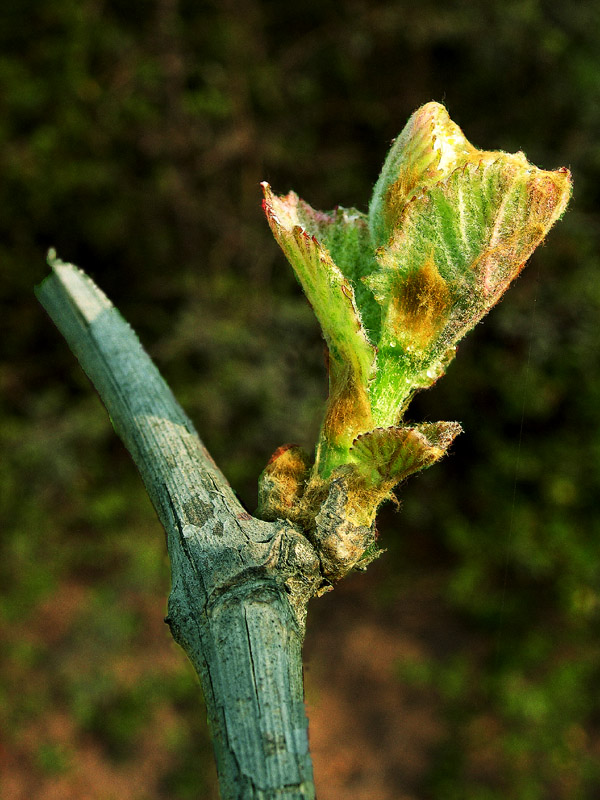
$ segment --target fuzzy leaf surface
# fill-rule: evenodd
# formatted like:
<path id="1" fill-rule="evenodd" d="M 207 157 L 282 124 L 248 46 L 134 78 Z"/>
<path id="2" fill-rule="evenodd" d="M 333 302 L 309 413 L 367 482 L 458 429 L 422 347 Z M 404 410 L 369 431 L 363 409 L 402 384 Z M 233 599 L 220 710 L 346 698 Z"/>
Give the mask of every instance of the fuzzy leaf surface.
<path id="1" fill-rule="evenodd" d="M 369 223 L 374 247 L 384 246 L 392 235 L 406 203 L 429 185 L 441 180 L 476 151 L 466 138 L 459 127 L 450 118 L 444 106 L 435 102 L 430 102 L 414 112 L 390 149 L 375 187 L 369 209 Z"/>
<path id="2" fill-rule="evenodd" d="M 294 270 L 320 323 L 332 360 L 338 362 L 338 372 L 349 364 L 355 384 L 365 386 L 373 365 L 374 349 L 367 337 L 356 302 L 352 279 L 344 274 L 328 249 L 310 230 L 325 233 L 331 247 L 347 268 L 352 261 L 351 253 L 358 250 L 367 230 L 362 218 L 353 219 L 343 213 L 335 219 L 315 211 L 292 192 L 280 198 L 272 192 L 268 184 L 264 183 L 264 206 L 268 221 L 276 239 Z M 345 234 L 340 234 L 339 225 L 345 225 Z"/>
<path id="3" fill-rule="evenodd" d="M 521 271 L 530 255 L 565 209 L 570 195 L 570 177 L 567 170 L 548 172 L 532 167 L 522 154 L 478 153 L 447 177 L 407 203 L 388 246 L 380 248 L 377 254 L 380 268 L 365 280 L 382 308 L 382 331 L 379 343 L 378 370 L 372 396 L 376 403 L 382 401 L 379 390 L 394 383 L 403 389 L 404 397 L 397 398 L 395 405 L 399 409 L 413 390 L 431 385 L 442 374 L 457 341 L 475 325 L 500 298 L 510 283 Z M 390 408 L 390 397 L 383 399 L 384 406 Z"/>

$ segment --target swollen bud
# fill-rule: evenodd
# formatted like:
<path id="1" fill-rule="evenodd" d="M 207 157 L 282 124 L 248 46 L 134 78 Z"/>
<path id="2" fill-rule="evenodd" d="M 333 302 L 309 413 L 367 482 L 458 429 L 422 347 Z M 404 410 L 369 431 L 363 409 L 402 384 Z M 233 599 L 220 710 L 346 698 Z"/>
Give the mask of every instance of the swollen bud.
<path id="1" fill-rule="evenodd" d="M 260 518 L 271 521 L 278 519 L 291 519 L 295 521 L 296 511 L 304 491 L 305 485 L 309 472 L 309 459 L 304 450 L 296 445 L 289 444 L 279 447 L 271 457 L 259 479 L 258 502 L 257 514 Z"/>

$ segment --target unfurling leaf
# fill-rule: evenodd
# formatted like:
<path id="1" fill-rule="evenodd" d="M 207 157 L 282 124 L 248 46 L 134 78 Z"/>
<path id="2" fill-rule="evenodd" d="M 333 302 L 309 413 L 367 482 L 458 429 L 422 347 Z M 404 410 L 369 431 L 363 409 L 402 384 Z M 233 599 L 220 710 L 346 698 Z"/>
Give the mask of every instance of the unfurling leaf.
<path id="1" fill-rule="evenodd" d="M 374 486 L 389 482 L 391 488 L 412 474 L 432 464 L 443 456 L 454 439 L 463 430 L 457 422 L 436 422 L 404 427 L 379 428 L 360 435 L 353 442 L 351 453 L 365 479 Z"/>

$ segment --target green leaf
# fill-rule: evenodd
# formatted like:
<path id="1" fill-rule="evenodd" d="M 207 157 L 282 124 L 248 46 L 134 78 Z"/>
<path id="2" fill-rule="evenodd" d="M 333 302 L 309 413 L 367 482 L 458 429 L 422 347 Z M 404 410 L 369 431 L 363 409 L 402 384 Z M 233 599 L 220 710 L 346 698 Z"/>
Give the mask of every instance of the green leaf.
<path id="1" fill-rule="evenodd" d="M 374 342 L 380 327 L 381 310 L 363 280 L 377 268 L 377 263 L 372 245 L 367 216 L 356 209 L 339 207 L 330 212 L 324 212 L 313 209 L 309 204 L 290 193 L 296 205 L 296 210 L 299 222 L 309 235 L 314 236 L 323 248 L 327 250 L 335 264 L 352 285 L 363 326 L 370 341 Z"/>
<path id="2" fill-rule="evenodd" d="M 388 491 L 396 484 L 412 474 L 431 465 L 442 457 L 454 439 L 462 430 L 460 424 L 455 422 L 437 422 L 411 426 L 378 428 L 358 436 L 353 443 L 350 454 L 357 463 L 360 471 L 368 482 L 375 487 L 383 486 Z"/>
<path id="3" fill-rule="evenodd" d="M 388 245 L 376 252 L 380 268 L 365 280 L 382 308 L 382 330 L 379 344 L 377 376 L 371 388 L 371 398 L 376 407 L 385 407 L 385 416 L 375 413 L 374 420 L 393 419 L 415 389 L 429 386 L 442 374 L 456 344 L 487 312 L 499 299 L 510 283 L 521 271 L 530 255 L 564 211 L 570 195 L 570 176 L 568 170 L 542 171 L 527 162 L 523 154 L 487 153 L 476 152 L 465 164 L 406 204 Z M 395 387 L 395 399 L 391 399 L 392 383 Z"/>
<path id="4" fill-rule="evenodd" d="M 461 130 L 450 118 L 443 105 L 431 101 L 419 109 L 411 116 L 391 148 L 374 189 L 369 209 L 369 224 L 373 242 L 376 248 L 385 245 L 394 231 L 405 204 L 428 186 L 446 176 L 476 150 L 467 140 Z"/>
<path id="5" fill-rule="evenodd" d="M 350 364 L 354 383 L 365 386 L 373 366 L 375 351 L 367 337 L 357 305 L 351 279 L 344 274 L 325 245 L 318 241 L 313 231 L 324 232 L 332 248 L 348 270 L 352 254 L 364 239 L 366 228 L 361 217 L 352 218 L 347 212 L 332 218 L 313 210 L 292 192 L 283 197 L 274 196 L 268 184 L 263 183 L 265 212 L 274 235 L 293 268 L 321 325 L 331 358 L 341 369 Z M 340 223 L 346 229 L 344 234 L 339 229 Z"/>

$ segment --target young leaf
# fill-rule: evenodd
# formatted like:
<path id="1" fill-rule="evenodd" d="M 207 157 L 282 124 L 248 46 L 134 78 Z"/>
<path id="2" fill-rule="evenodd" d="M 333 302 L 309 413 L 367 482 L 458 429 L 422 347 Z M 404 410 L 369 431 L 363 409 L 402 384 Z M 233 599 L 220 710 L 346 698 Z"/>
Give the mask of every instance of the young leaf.
<path id="1" fill-rule="evenodd" d="M 530 164 L 522 154 L 488 153 L 475 151 L 464 164 L 406 204 L 388 244 L 378 250 L 379 269 L 365 280 L 382 308 L 382 328 L 379 342 L 378 371 L 371 394 L 374 404 L 381 406 L 382 391 L 393 380 L 402 390 L 391 405 L 397 410 L 401 409 L 412 392 L 435 382 L 453 347 L 487 312 L 500 298 L 510 283 L 521 271 L 530 255 L 564 211 L 570 195 L 570 176 L 568 170 L 543 171 Z M 394 417 L 387 398 L 383 404 Z"/>
<path id="2" fill-rule="evenodd" d="M 355 299 L 355 293 L 351 281 L 334 261 L 327 247 L 316 238 L 315 231 L 326 232 L 326 237 L 338 255 L 342 255 L 341 263 L 350 266 L 351 260 L 345 253 L 349 251 L 356 252 L 358 241 L 364 241 L 364 222 L 359 217 L 353 218 L 343 214 L 339 221 L 315 211 L 292 192 L 282 197 L 275 196 L 267 183 L 263 183 L 265 213 L 274 235 L 294 270 L 321 325 L 329 350 L 330 358 L 343 366 L 349 363 L 356 385 L 366 385 L 373 363 L 374 349 L 367 337 Z M 346 229 L 341 235 L 337 229 L 340 224 Z"/>
<path id="3" fill-rule="evenodd" d="M 431 184 L 442 179 L 476 150 L 467 140 L 459 127 L 452 121 L 443 105 L 431 101 L 412 114 L 403 130 L 395 141 L 385 161 L 380 175 L 374 189 L 369 209 L 369 222 L 374 248 L 385 245 L 396 227 L 403 208 L 407 202 Z"/>
<path id="4" fill-rule="evenodd" d="M 462 430 L 460 424 L 455 422 L 438 422 L 402 427 L 378 428 L 360 435 L 354 440 L 350 453 L 367 481 L 374 487 L 390 484 L 389 489 L 412 474 L 432 464 L 443 456 L 454 439 Z"/>

